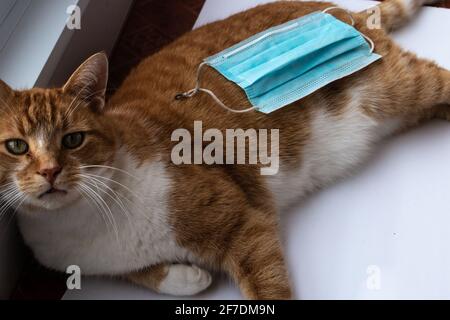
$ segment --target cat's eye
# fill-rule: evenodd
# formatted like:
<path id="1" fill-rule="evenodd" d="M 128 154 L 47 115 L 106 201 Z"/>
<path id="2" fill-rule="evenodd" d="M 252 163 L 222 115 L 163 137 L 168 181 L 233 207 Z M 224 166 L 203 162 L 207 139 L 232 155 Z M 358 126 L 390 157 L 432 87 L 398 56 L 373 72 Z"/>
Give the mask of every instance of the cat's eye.
<path id="1" fill-rule="evenodd" d="M 5 146 L 8 151 L 9 152 L 14 155 L 22 155 L 27 153 L 29 148 L 28 144 L 23 140 L 19 139 L 10 139 L 5 142 Z"/>
<path id="2" fill-rule="evenodd" d="M 77 133 L 73 133 L 65 135 L 62 140 L 62 144 L 65 148 L 69 149 L 73 149 L 77 148 L 81 146 L 83 142 L 85 137 L 84 133 L 80 132 L 75 132 Z"/>

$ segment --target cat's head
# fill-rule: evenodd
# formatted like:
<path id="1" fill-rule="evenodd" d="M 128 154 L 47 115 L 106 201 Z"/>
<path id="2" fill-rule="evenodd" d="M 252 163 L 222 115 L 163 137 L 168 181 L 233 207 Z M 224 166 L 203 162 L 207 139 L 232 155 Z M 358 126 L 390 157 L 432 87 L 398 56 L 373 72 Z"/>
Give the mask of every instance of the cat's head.
<path id="1" fill-rule="evenodd" d="M 38 209 L 46 209 L 51 210 L 63 207 L 80 198 L 79 182 L 82 166 L 109 165 L 115 156 L 116 142 L 112 127 L 103 114 L 103 110 L 108 73 L 108 60 L 102 52 L 87 59 L 74 73 L 62 88 L 52 89 L 35 89 L 20 91 L 15 91 L 0 80 L 0 193 L 5 201 L 16 206 L 20 203 L 29 210 Z"/>

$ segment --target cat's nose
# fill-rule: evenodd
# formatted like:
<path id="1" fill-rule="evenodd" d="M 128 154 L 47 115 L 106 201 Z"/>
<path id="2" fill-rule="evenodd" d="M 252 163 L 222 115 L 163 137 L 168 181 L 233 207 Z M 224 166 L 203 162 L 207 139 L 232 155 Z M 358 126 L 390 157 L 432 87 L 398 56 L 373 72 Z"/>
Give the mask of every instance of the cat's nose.
<path id="1" fill-rule="evenodd" d="M 38 171 L 38 175 L 39 174 L 45 178 L 50 184 L 53 184 L 57 177 L 61 172 L 62 171 L 62 167 L 58 166 L 54 166 L 56 167 L 46 168 L 42 169 Z"/>

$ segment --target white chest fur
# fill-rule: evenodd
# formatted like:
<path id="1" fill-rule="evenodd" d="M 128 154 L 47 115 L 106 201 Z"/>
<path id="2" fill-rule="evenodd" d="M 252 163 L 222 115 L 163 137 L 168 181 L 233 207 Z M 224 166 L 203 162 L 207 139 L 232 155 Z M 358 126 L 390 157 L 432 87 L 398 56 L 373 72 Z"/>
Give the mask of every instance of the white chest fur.
<path id="1" fill-rule="evenodd" d="M 138 269 L 164 261 L 186 260 L 190 254 L 176 244 L 175 239 L 168 222 L 167 199 L 171 181 L 162 163 L 155 162 L 136 169 L 131 159 L 123 159 L 120 161 L 130 164 L 123 169 L 135 176 L 133 177 L 117 171 L 113 178 L 134 191 L 133 195 L 124 188 L 112 183 L 108 183 L 109 187 L 127 198 L 121 197 L 122 203 L 114 201 L 105 194 L 103 198 L 111 210 L 110 217 L 101 216 L 98 207 L 91 202 L 83 201 L 60 212 L 24 214 L 19 215 L 19 225 L 26 242 L 32 249 L 38 260 L 46 266 L 59 270 L 64 270 L 70 265 L 78 265 L 84 274 L 119 274 Z"/>

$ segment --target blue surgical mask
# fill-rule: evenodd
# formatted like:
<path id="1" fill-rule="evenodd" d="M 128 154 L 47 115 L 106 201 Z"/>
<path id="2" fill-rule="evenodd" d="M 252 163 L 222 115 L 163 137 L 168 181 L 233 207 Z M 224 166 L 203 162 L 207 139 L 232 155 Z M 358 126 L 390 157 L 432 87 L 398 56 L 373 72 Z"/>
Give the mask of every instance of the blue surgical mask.
<path id="1" fill-rule="evenodd" d="M 223 107 L 231 111 L 245 112 L 256 109 L 264 113 L 269 113 L 294 102 L 312 93 L 330 83 L 354 73 L 381 58 L 378 54 L 373 53 L 374 43 L 368 38 L 353 27 L 354 21 L 349 13 L 353 25 L 347 24 L 326 13 L 328 9 L 323 12 L 316 12 L 269 29 L 204 60 L 198 70 L 197 87 L 187 92 L 179 95 L 178 98 L 191 97 L 200 91 L 208 93 Z M 244 90 L 253 107 L 242 110 L 237 110 L 225 106 L 212 91 L 200 87 L 200 78 L 201 68 L 206 65 L 211 66 L 229 80 L 235 83 Z"/>

